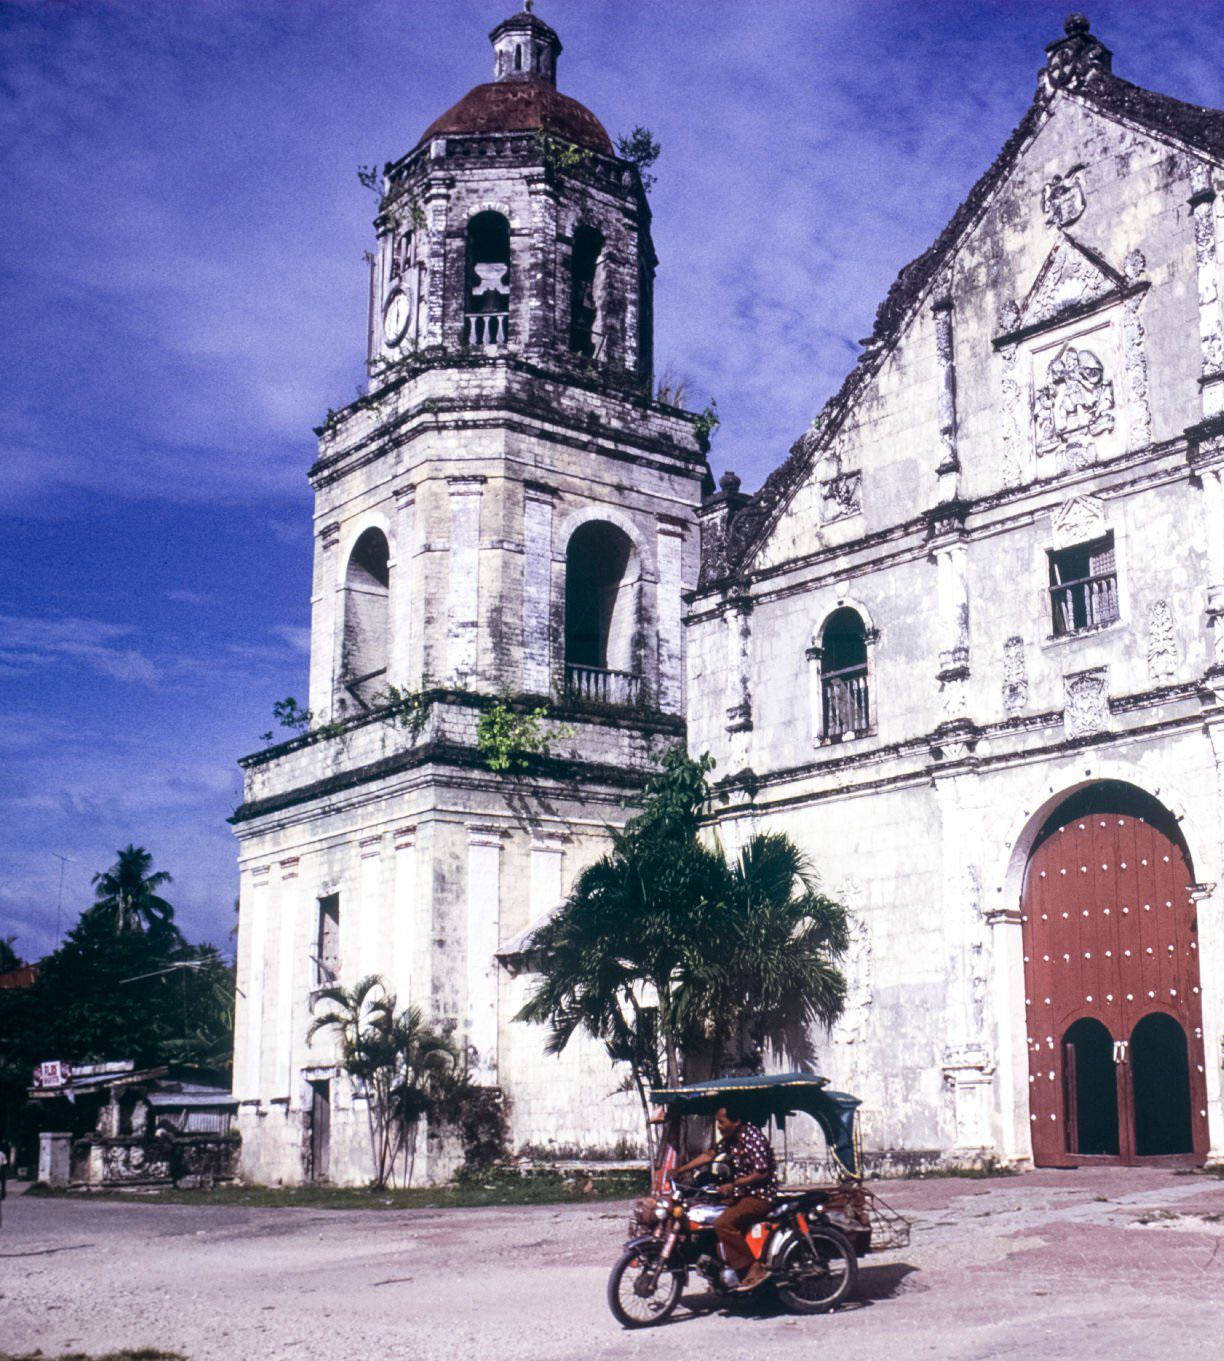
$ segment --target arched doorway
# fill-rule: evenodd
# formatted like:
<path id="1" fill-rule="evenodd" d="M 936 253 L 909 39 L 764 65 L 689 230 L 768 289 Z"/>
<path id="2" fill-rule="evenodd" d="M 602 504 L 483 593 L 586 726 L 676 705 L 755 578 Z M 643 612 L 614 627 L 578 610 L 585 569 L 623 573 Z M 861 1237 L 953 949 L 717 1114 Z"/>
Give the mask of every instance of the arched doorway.
<path id="1" fill-rule="evenodd" d="M 1186 1033 L 1179 1021 L 1167 1013 L 1155 1012 L 1143 1017 L 1134 1028 L 1129 1044 L 1136 1150 L 1137 1156 L 1163 1156 L 1192 1154 L 1194 1150 L 1189 1053 Z"/>
<path id="2" fill-rule="evenodd" d="M 1034 1162 L 1052 1167 L 1094 1161 L 1131 1163 L 1149 1159 L 1202 1162 L 1208 1146 L 1194 881 L 1190 857 L 1175 820 L 1158 801 L 1133 786 L 1107 780 L 1078 791 L 1054 810 L 1036 838 L 1025 874 L 1022 905 L 1031 1128 Z"/>
<path id="3" fill-rule="evenodd" d="M 1120 1150 L 1117 1093 L 1113 1039 L 1105 1025 L 1093 1017 L 1082 1017 L 1070 1026 L 1063 1037 L 1063 1069 L 1068 1151 L 1076 1154 L 1117 1156 Z"/>

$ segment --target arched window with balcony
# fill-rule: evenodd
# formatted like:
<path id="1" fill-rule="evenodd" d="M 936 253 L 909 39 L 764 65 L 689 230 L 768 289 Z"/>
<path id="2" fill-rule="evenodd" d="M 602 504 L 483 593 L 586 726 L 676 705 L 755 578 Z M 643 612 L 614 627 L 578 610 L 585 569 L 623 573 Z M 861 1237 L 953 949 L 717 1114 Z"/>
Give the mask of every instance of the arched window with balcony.
<path id="1" fill-rule="evenodd" d="M 341 652 L 341 684 L 358 707 L 366 711 L 374 706 L 376 694 L 385 688 L 390 645 L 390 605 L 389 546 L 385 534 L 378 528 L 369 528 L 362 533 L 354 545 L 347 564 L 344 586 L 342 647 Z"/>
<path id="2" fill-rule="evenodd" d="M 468 347 L 496 347 L 504 345 L 509 337 L 510 275 L 510 226 L 505 216 L 495 211 L 484 211 L 473 216 L 467 225 L 464 339 Z"/>
<path id="3" fill-rule="evenodd" d="M 591 521 L 577 528 L 567 547 L 565 587 L 565 689 L 568 697 L 582 701 L 634 706 L 643 700 L 639 638 L 640 563 L 633 542 L 623 530 L 607 521 Z"/>
<path id="4" fill-rule="evenodd" d="M 570 348 L 573 353 L 592 360 L 598 356 L 602 337 L 599 324 L 599 278 L 604 248 L 604 239 L 598 229 L 581 224 L 574 233 L 572 252 L 571 280 L 572 284 L 571 301 Z"/>
<path id="5" fill-rule="evenodd" d="M 825 741 L 845 740 L 865 734 L 872 728 L 873 715 L 869 685 L 868 649 L 871 637 L 861 614 L 852 607 L 842 606 L 832 612 L 825 621 L 816 651 L 819 665 L 820 738 Z"/>

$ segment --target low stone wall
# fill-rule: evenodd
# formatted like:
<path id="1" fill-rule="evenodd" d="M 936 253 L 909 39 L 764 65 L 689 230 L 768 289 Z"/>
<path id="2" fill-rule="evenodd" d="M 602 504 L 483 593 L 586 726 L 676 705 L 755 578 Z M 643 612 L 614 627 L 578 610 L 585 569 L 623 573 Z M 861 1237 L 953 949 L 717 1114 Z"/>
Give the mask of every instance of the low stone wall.
<path id="1" fill-rule="evenodd" d="M 236 1179 L 241 1140 L 237 1133 L 172 1135 L 160 1132 L 157 1137 L 128 1136 L 83 1138 L 74 1143 L 72 1153 L 72 1185 L 86 1189 L 124 1187 L 205 1187 Z"/>

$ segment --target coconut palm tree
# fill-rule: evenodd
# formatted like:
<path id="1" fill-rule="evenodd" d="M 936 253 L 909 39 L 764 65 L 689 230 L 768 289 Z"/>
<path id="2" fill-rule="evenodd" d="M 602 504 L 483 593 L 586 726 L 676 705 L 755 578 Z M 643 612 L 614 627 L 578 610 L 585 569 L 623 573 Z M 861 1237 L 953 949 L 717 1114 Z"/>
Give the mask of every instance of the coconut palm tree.
<path id="1" fill-rule="evenodd" d="M 810 862 L 785 834 L 773 833 L 753 835 L 727 869 L 727 880 L 719 926 L 685 982 L 681 1011 L 709 1038 L 712 1071 L 719 1074 L 728 1066 L 754 1066 L 769 1048 L 779 1057 L 806 1064 L 813 1059 L 811 1038 L 814 1026 L 829 1027 L 843 1011 L 846 990 L 844 978 L 836 963 L 850 944 L 846 909 L 819 891 Z"/>
<path id="2" fill-rule="evenodd" d="M 754 836 L 730 865 L 717 842 L 709 844 L 698 836 L 710 760 L 693 761 L 678 747 L 648 789 L 641 813 L 613 838 L 612 850 L 580 875 L 568 900 L 530 942 L 539 972 L 539 983 L 515 1019 L 549 1025 L 549 1051 L 560 1052 L 580 1029 L 603 1042 L 613 1060 L 626 1062 L 649 1124 L 648 1088 L 662 1081 L 672 1084 L 697 1067 L 721 1075 L 725 1066 L 759 1065 L 766 1048 L 801 1063 L 810 1060 L 812 1024 L 830 1024 L 842 1011 L 846 986 L 836 963 L 848 944 L 846 910 L 818 891 L 810 864 L 785 835 Z"/>
<path id="3" fill-rule="evenodd" d="M 164 871 L 152 871 L 152 856 L 145 848 L 130 845 L 118 852 L 115 864 L 109 869 L 94 875 L 95 908 L 111 914 L 118 932 L 133 930 L 178 936 L 179 932 L 174 923 L 174 908 L 157 891 L 173 881 L 171 875 Z"/>

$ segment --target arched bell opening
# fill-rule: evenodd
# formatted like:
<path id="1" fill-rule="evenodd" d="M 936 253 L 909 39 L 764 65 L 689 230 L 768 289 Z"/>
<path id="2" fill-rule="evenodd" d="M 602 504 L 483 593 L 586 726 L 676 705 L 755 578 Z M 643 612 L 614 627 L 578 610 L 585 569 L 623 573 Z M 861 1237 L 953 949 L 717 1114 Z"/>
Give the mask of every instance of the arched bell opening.
<path id="1" fill-rule="evenodd" d="M 592 521 L 578 527 L 567 546 L 565 589 L 565 686 L 567 695 L 574 699 L 615 704 L 635 704 L 641 701 L 641 674 L 638 618 L 640 567 L 634 545 L 625 531 L 606 521 Z"/>
<path id="2" fill-rule="evenodd" d="M 604 248 L 604 238 L 597 229 L 581 224 L 574 233 L 571 271 L 572 277 L 570 347 L 572 352 L 586 359 L 595 359 L 598 355 L 602 340 L 599 319 L 600 272 Z"/>
<path id="3" fill-rule="evenodd" d="M 1119 1152 L 1119 1129 L 1114 1040 L 1106 1026 L 1094 1017 L 1083 1017 L 1069 1026 L 1062 1041 L 1066 1150 L 1070 1154 L 1118 1156 Z"/>
<path id="4" fill-rule="evenodd" d="M 1133 1097 L 1136 1152 L 1137 1156 L 1165 1156 L 1190 1154 L 1194 1151 L 1189 1053 L 1185 1029 L 1173 1016 L 1158 1012 L 1147 1015 L 1138 1022 L 1131 1034 L 1129 1052 Z"/>
<path id="5" fill-rule="evenodd" d="M 371 528 L 364 531 L 354 544 L 345 573 L 341 667 L 341 682 L 349 697 L 363 710 L 373 707 L 378 692 L 385 689 L 390 647 L 390 551 L 386 536 L 380 529 Z"/>
<path id="6" fill-rule="evenodd" d="M 468 347 L 496 347 L 504 345 L 509 337 L 510 291 L 510 224 L 503 214 L 493 211 L 484 211 L 473 216 L 468 223 L 466 234 L 465 309 L 464 342 Z"/>

